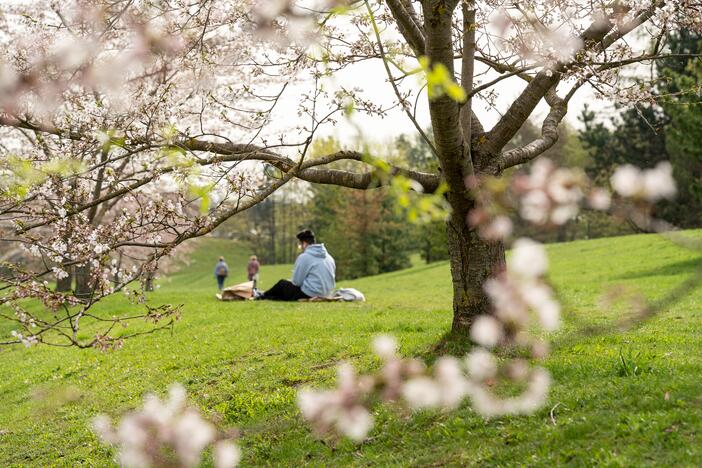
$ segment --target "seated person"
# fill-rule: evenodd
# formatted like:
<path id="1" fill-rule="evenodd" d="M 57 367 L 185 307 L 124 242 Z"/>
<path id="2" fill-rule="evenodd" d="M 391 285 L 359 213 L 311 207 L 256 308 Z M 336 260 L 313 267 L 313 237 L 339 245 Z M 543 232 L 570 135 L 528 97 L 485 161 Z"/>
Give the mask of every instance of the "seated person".
<path id="1" fill-rule="evenodd" d="M 314 297 L 326 297 L 331 294 L 335 286 L 335 261 L 327 251 L 324 244 L 316 244 L 314 233 L 309 230 L 304 230 L 296 235 L 302 252 L 296 260 L 293 272 L 292 281 L 281 280 L 268 290 L 255 296 L 255 300 L 269 300 L 292 301 Z"/>

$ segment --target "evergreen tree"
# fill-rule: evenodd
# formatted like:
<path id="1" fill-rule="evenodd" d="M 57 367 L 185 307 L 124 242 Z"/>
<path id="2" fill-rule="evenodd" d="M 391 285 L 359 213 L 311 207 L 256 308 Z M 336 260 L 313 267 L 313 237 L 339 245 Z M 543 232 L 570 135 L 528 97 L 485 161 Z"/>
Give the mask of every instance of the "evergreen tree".
<path id="1" fill-rule="evenodd" d="M 660 89 L 663 96 L 662 105 L 670 121 L 667 131 L 666 149 L 674 168 L 674 175 L 678 184 L 679 193 L 676 202 L 667 204 L 665 209 L 668 214 L 676 219 L 677 223 L 684 227 L 695 227 L 701 225 L 702 201 L 702 60 L 698 57 L 686 60 L 672 59 L 666 60 L 657 65 L 662 79 Z M 670 52 L 677 54 L 702 54 L 702 37 L 683 31 L 668 36 Z"/>

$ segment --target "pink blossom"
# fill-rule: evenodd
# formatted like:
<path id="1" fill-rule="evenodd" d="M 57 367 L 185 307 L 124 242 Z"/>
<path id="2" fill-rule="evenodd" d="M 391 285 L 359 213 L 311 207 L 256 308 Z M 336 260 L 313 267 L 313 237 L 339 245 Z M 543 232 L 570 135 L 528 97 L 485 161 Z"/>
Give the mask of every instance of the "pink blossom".
<path id="1" fill-rule="evenodd" d="M 477 348 L 469 353 L 466 358 L 466 365 L 468 369 L 468 372 L 472 378 L 478 381 L 483 381 L 494 377 L 497 372 L 497 363 L 493 354 L 482 348 Z"/>
<path id="2" fill-rule="evenodd" d="M 425 409 L 438 407 L 441 402 L 441 390 L 438 384 L 432 379 L 428 377 L 417 377 L 409 380 L 402 386 L 402 395 L 404 399 L 412 409 Z"/>
<path id="3" fill-rule="evenodd" d="M 385 360 L 389 360 L 396 356 L 397 348 L 398 348 L 396 340 L 392 337 L 388 335 L 380 335 L 375 338 L 373 342 L 373 348 L 376 355 Z"/>
<path id="4" fill-rule="evenodd" d="M 545 274 L 548 268 L 548 260 L 545 249 L 542 244 L 527 238 L 520 238 L 514 242 L 513 246 L 512 253 L 508 260 L 508 267 L 510 271 L 525 278 L 530 278 L 542 276 Z"/>
<path id="5" fill-rule="evenodd" d="M 470 336 L 473 341 L 485 347 L 490 348 L 494 347 L 499 343 L 503 336 L 504 332 L 502 326 L 498 320 L 491 316 L 486 315 L 478 316 L 470 329 Z"/>
<path id="6" fill-rule="evenodd" d="M 220 441 L 215 445 L 214 452 L 214 456 L 215 468 L 233 468 L 239 464 L 241 457 L 241 451 L 237 445 L 230 441 Z"/>

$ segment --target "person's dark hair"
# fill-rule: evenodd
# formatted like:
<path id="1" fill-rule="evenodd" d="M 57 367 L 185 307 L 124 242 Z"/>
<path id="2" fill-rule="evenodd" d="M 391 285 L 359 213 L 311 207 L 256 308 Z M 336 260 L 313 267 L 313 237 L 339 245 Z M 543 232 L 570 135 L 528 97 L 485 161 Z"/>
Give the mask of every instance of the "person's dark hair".
<path id="1" fill-rule="evenodd" d="M 313 232 L 311 230 L 307 229 L 300 232 L 296 235 L 297 239 L 302 242 L 306 242 L 310 244 L 314 244 L 315 242 L 315 236 Z"/>

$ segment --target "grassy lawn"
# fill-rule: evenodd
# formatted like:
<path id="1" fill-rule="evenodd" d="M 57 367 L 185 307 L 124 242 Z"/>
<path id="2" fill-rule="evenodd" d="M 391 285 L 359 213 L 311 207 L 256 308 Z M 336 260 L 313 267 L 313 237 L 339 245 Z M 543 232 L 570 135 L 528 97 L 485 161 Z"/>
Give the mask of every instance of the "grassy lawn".
<path id="1" fill-rule="evenodd" d="M 604 287 L 616 283 L 639 287 L 649 298 L 658 298 L 702 266 L 702 256 L 673 246 L 657 236 L 646 235 L 551 245 L 548 249 L 552 266 L 551 280 L 557 285 L 567 313 L 563 330 L 551 336 L 553 349 L 547 364 L 555 381 L 547 406 L 532 416 L 482 419 L 465 406 L 449 414 L 426 412 L 410 416 L 381 405 L 376 412 L 376 427 L 365 444 L 315 440 L 293 405 L 299 385 L 332 386 L 337 362 L 347 360 L 365 371 L 380 365 L 369 351 L 373 335 L 390 332 L 400 340 L 402 353 L 433 359 L 432 349 L 451 324 L 450 278 L 447 263 L 420 265 L 403 271 L 346 282 L 364 292 L 369 302 L 361 304 L 290 304 L 263 302 L 222 303 L 215 300 L 216 286 L 212 271 L 218 255 L 224 254 L 234 275 L 231 284 L 244 280 L 247 251 L 232 242 L 206 238 L 180 272 L 158 282 L 162 286 L 151 295 L 153 303 L 184 303 L 183 317 L 173 330 L 128 341 L 122 350 L 109 353 L 43 347 L 4 349 L 0 354 L 0 466 L 103 466 L 114 464 L 111 451 L 100 444 L 89 428 L 90 419 L 101 412 L 115 417 L 140 404 L 145 391 L 164 393 L 172 381 L 184 383 L 194 404 L 224 427 L 237 426 L 242 432 L 243 465 L 329 466 L 348 465 L 526 465 L 549 466 L 556 464 L 626 466 L 659 465 L 698 466 L 702 464 L 702 291 L 698 290 L 642 326 L 629 332 L 587 336 L 577 332 L 577 326 L 609 323 L 617 318 L 618 309 L 602 310 L 598 302 Z M 268 287 L 280 277 L 289 277 L 289 266 L 262 267 L 262 287 Z M 105 313 L 123 311 L 130 307 L 122 296 L 115 296 L 99 306 Z M 626 372 L 635 365 L 640 371 Z"/>

